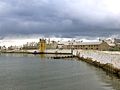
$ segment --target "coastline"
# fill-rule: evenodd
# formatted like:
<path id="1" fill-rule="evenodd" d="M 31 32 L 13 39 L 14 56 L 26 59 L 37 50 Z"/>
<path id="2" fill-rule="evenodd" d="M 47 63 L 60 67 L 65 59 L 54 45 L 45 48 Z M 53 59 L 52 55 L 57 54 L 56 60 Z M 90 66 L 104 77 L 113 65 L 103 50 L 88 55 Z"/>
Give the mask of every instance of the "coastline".
<path id="1" fill-rule="evenodd" d="M 92 58 L 88 58 L 80 57 L 78 55 L 78 58 L 77 56 L 78 60 L 80 60 L 92 65 L 96 67 L 100 68 L 109 73 L 111 73 L 115 75 L 116 76 L 120 77 L 120 69 L 119 69 L 115 67 L 110 63 L 108 63 L 104 64 L 96 61 L 93 61 Z"/>
<path id="2" fill-rule="evenodd" d="M 12 53 L 25 54 L 60 54 L 65 55 L 63 54 L 68 55 L 66 54 L 71 55 L 72 55 L 71 51 L 69 50 L 62 50 L 54 49 L 56 50 L 52 49 L 49 49 L 51 50 L 47 50 L 44 52 L 39 52 L 39 50 L 8 50 L 0 51 L 0 53 Z"/>
<path id="3" fill-rule="evenodd" d="M 76 55 L 78 59 L 79 60 L 83 61 L 87 63 L 96 67 L 100 68 L 109 73 L 111 73 L 116 76 L 120 78 L 120 67 L 119 64 L 120 66 L 119 57 L 120 57 L 118 53 L 117 55 L 115 51 L 115 54 L 113 51 L 111 55 L 111 52 L 107 51 L 91 51 L 81 50 L 79 51 L 74 51 L 74 55 Z M 117 60 L 118 58 L 118 62 Z M 77 54 L 78 53 L 80 54 Z M 117 58 L 114 58 L 115 57 Z M 119 63 L 116 63 L 117 62 Z"/>

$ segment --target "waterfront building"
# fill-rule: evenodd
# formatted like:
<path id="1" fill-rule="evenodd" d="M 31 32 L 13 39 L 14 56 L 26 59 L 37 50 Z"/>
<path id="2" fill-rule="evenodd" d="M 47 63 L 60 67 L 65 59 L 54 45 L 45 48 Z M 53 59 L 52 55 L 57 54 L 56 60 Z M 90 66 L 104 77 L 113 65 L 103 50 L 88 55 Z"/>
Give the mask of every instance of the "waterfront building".
<path id="1" fill-rule="evenodd" d="M 58 44 L 57 47 L 59 49 L 63 49 L 64 45 L 65 44 Z"/>
<path id="2" fill-rule="evenodd" d="M 1 46 L 1 50 L 7 50 L 6 46 L 4 45 L 5 46 Z"/>
<path id="3" fill-rule="evenodd" d="M 36 42 L 27 42 L 27 43 L 23 45 L 22 49 L 25 50 L 26 50 L 38 49 L 38 43 Z"/>
<path id="4" fill-rule="evenodd" d="M 89 50 L 97 50 L 104 51 L 109 50 L 110 47 L 109 47 L 108 43 L 104 42 L 106 41 L 100 41 L 98 42 L 73 42 L 65 44 L 63 48 L 66 49 L 76 49 Z"/>
<path id="5" fill-rule="evenodd" d="M 48 42 L 46 45 L 46 48 L 49 49 L 57 49 L 58 45 L 59 44 L 55 41 L 50 41 L 52 42 Z"/>
<path id="6" fill-rule="evenodd" d="M 21 49 L 17 46 L 11 46 L 13 45 L 10 46 L 6 49 L 11 50 L 17 50 Z"/>
<path id="7" fill-rule="evenodd" d="M 115 37 L 114 41 L 115 45 L 115 49 L 119 51 L 120 51 L 120 39 L 116 39 Z"/>

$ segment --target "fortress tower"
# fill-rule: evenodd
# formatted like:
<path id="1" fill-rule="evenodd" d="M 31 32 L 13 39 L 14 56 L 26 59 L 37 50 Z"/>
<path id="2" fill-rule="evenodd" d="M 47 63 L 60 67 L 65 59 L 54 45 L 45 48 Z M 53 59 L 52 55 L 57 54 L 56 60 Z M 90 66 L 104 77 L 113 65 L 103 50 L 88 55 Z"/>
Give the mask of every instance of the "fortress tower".
<path id="1" fill-rule="evenodd" d="M 45 52 L 46 48 L 46 40 L 44 39 L 40 39 L 39 44 L 39 51 L 43 53 Z"/>

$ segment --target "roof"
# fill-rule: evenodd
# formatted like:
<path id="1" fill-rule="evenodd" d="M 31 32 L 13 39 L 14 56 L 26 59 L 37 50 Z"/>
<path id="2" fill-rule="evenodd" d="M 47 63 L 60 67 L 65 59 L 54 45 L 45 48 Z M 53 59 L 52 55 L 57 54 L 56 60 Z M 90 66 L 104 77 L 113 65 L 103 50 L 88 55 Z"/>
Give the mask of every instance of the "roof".
<path id="1" fill-rule="evenodd" d="M 65 43 L 65 45 L 98 45 L 102 43 L 103 42 L 74 42 L 73 44 Z"/>
<path id="2" fill-rule="evenodd" d="M 114 43 L 110 44 L 108 43 L 109 46 L 115 46 L 115 44 Z"/>
<path id="3" fill-rule="evenodd" d="M 74 44 L 75 45 L 98 45 L 102 43 L 103 42 L 82 42 Z"/>
<path id="4" fill-rule="evenodd" d="M 107 42 L 108 45 L 111 46 L 115 46 L 115 43 L 111 42 Z"/>

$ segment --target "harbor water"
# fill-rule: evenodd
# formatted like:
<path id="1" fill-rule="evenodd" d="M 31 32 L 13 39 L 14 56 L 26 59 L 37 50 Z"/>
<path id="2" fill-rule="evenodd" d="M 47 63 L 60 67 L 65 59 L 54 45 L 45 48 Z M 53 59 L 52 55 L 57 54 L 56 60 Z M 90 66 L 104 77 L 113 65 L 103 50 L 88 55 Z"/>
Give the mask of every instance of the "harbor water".
<path id="1" fill-rule="evenodd" d="M 120 90 L 120 80 L 116 77 L 108 73 L 107 73 L 100 69 L 90 65 L 84 62 L 75 60 L 76 59 L 52 59 L 44 56 L 38 55 L 17 54 L 16 54 L 1 54 L 0 57 L 0 90 Z"/>

